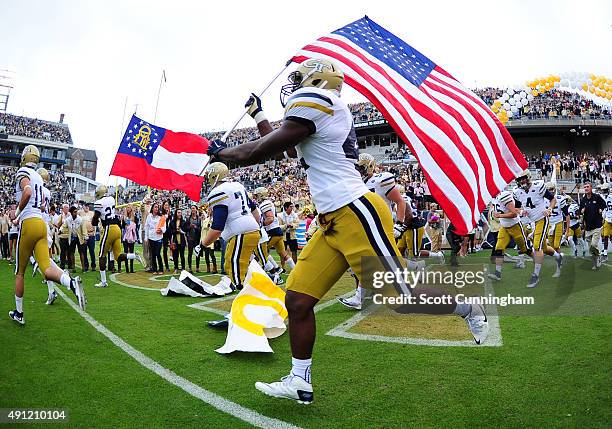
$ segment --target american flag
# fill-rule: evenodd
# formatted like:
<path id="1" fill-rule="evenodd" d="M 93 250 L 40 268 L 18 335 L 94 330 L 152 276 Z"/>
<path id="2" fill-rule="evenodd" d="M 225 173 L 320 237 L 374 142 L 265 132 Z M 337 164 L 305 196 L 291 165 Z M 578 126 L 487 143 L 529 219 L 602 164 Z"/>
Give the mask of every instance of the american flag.
<path id="1" fill-rule="evenodd" d="M 475 226 L 488 202 L 507 186 L 528 165 L 506 128 L 481 99 L 434 62 L 366 16 L 331 33 L 302 48 L 293 58 L 296 63 L 311 58 L 325 58 L 337 64 L 345 74 L 345 82 L 365 96 L 380 111 L 417 158 L 423 171 L 432 195 L 440 204 L 459 234 L 466 234 Z"/>

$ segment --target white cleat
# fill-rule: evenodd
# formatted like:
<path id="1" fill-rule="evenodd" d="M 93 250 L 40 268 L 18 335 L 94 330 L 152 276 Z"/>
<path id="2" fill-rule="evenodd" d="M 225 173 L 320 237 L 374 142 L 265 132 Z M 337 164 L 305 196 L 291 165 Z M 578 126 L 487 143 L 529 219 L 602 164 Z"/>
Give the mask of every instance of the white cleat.
<path id="1" fill-rule="evenodd" d="M 475 342 L 479 345 L 483 343 L 487 337 L 489 332 L 489 325 L 487 317 L 483 306 L 479 304 L 472 304 L 470 314 L 464 318 L 467 324 L 469 329 L 473 336 Z"/>
<path id="2" fill-rule="evenodd" d="M 46 305 L 52 305 L 55 301 L 57 298 L 57 293 L 54 291 L 49 295 L 47 301 L 46 300 Z"/>
<path id="3" fill-rule="evenodd" d="M 108 284 L 105 282 L 99 282 L 94 285 L 94 287 L 99 288 L 104 288 L 108 287 Z"/>
<path id="4" fill-rule="evenodd" d="M 20 313 L 16 310 L 14 310 L 9 312 L 9 317 L 13 320 L 21 325 L 25 325 L 25 319 L 23 313 Z"/>
<path id="5" fill-rule="evenodd" d="M 501 273 L 500 273 L 494 272 L 496 273 L 490 273 L 486 276 L 489 276 L 487 277 L 493 280 L 500 281 L 502 280 Z"/>
<path id="6" fill-rule="evenodd" d="M 296 376 L 290 374 L 284 377 L 278 382 L 269 383 L 257 382 L 255 384 L 255 388 L 266 395 L 279 398 L 284 398 L 296 400 L 299 404 L 309 404 L 313 402 L 313 391 L 311 383 L 306 382 L 303 378 Z"/>
<path id="7" fill-rule="evenodd" d="M 73 280 L 74 284 L 74 292 L 77 298 L 78 304 L 81 309 L 81 310 L 85 310 L 87 302 L 83 286 L 82 285 L 80 277 L 76 276 Z"/>
<path id="8" fill-rule="evenodd" d="M 555 272 L 552 276 L 552 278 L 559 278 L 561 274 L 561 270 L 558 266 Z"/>
<path id="9" fill-rule="evenodd" d="M 527 288 L 534 288 L 537 284 L 539 281 L 539 276 L 532 274 L 530 281 L 527 285 Z"/>
<path id="10" fill-rule="evenodd" d="M 359 292 L 355 292 L 355 294 L 349 298 L 339 297 L 338 300 L 339 302 L 347 307 L 351 308 L 355 310 L 360 311 L 362 308 L 362 303 Z"/>

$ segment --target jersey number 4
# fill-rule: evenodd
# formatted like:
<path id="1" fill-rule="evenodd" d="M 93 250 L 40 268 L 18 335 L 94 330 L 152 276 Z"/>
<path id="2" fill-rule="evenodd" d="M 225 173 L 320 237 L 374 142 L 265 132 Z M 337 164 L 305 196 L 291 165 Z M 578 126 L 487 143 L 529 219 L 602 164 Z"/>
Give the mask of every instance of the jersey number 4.
<path id="1" fill-rule="evenodd" d="M 531 209 L 535 208 L 535 206 L 532 201 L 530 197 L 528 197 L 526 201 L 526 207 L 527 207 Z"/>

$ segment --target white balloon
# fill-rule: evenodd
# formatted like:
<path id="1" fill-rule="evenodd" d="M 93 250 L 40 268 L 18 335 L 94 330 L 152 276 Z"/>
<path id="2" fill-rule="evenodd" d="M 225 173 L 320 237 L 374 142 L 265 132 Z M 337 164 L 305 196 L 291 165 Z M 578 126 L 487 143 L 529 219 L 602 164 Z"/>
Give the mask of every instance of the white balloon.
<path id="1" fill-rule="evenodd" d="M 514 99 L 518 101 L 518 99 L 519 101 L 521 97 L 520 93 L 515 93 L 513 97 Z"/>
<path id="2" fill-rule="evenodd" d="M 503 104 L 504 109 L 506 110 L 510 110 L 511 105 L 510 104 L 506 102 L 506 103 Z"/>
<path id="3" fill-rule="evenodd" d="M 562 79 L 561 82 L 560 81 L 562 87 L 570 87 L 570 80 L 568 79 Z"/>
<path id="4" fill-rule="evenodd" d="M 518 112 L 518 110 L 517 106 L 512 106 L 511 109 L 511 111 L 513 114 Z"/>
<path id="5" fill-rule="evenodd" d="M 527 92 L 523 90 L 520 94 L 521 98 L 526 98 L 527 96 Z"/>
<path id="6" fill-rule="evenodd" d="M 509 99 L 509 95 L 506 93 L 504 93 L 501 98 L 501 100 L 505 102 L 506 101 Z"/>
<path id="7" fill-rule="evenodd" d="M 519 109 L 523 107 L 523 103 L 520 101 L 518 101 L 515 106 Z"/>
<path id="8" fill-rule="evenodd" d="M 560 82 L 554 82 L 554 86 L 555 88 L 559 88 L 560 86 Z"/>
<path id="9" fill-rule="evenodd" d="M 516 101 L 514 98 L 510 98 L 508 101 L 509 104 L 511 105 L 515 105 Z"/>
<path id="10" fill-rule="evenodd" d="M 513 90 L 515 89 L 509 88 L 507 91 L 507 93 L 511 96 L 513 95 L 515 91 Z"/>
<path id="11" fill-rule="evenodd" d="M 527 100 L 530 101 L 534 99 L 534 98 L 533 94 L 528 94 L 527 96 Z"/>
<path id="12" fill-rule="evenodd" d="M 590 79 L 589 78 L 586 82 L 588 86 L 592 86 L 593 84 L 592 80 Z"/>
<path id="13" fill-rule="evenodd" d="M 529 102 L 529 95 L 526 99 L 522 99 L 522 101 L 521 101 L 523 105 L 523 106 L 527 106 Z"/>

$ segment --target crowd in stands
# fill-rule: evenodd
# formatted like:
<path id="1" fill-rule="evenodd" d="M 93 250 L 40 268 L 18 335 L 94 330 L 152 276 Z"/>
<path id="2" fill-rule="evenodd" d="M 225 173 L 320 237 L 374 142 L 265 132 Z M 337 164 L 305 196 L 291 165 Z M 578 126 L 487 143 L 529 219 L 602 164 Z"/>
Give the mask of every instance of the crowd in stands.
<path id="1" fill-rule="evenodd" d="M 601 154 L 593 154 L 585 153 L 579 154 L 569 151 L 564 153 L 545 153 L 541 152 L 537 155 L 530 156 L 526 157 L 529 162 L 531 168 L 534 168 L 541 173 L 541 177 L 550 180 L 554 169 L 557 169 L 557 178 L 563 180 L 574 180 L 577 182 L 584 182 L 589 181 L 597 183 L 598 182 L 612 181 L 612 152 L 608 152 Z"/>
<path id="2" fill-rule="evenodd" d="M 4 128 L 4 132 L 8 134 L 16 135 L 39 139 L 69 143 L 72 141 L 70 132 L 67 126 L 42 120 L 4 113 L 0 113 L 0 128 Z"/>

